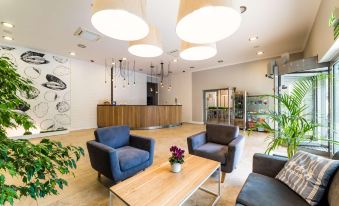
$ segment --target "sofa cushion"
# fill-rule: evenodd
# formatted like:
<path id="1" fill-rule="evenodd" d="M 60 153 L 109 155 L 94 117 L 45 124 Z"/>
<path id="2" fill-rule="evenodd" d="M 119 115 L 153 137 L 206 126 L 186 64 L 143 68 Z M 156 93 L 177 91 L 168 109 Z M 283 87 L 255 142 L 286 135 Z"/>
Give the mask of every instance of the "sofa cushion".
<path id="1" fill-rule="evenodd" d="M 207 143 L 203 145 L 194 150 L 194 154 L 198 156 L 213 160 L 220 162 L 221 164 L 225 164 L 226 162 L 226 156 L 228 151 L 228 147 L 227 146 L 214 143 Z"/>
<path id="2" fill-rule="evenodd" d="M 149 152 L 143 150 L 128 146 L 124 146 L 117 149 L 117 154 L 119 162 L 120 167 L 122 171 L 126 171 L 143 163 L 149 160 Z"/>
<path id="3" fill-rule="evenodd" d="M 287 186 L 278 180 L 270 177 L 255 173 L 251 173 L 248 177 L 242 189 L 237 198 L 237 203 L 248 206 L 266 206 L 270 205 L 279 206 L 307 206 L 308 204 L 304 199 L 297 194 Z"/>
<path id="4" fill-rule="evenodd" d="M 116 149 L 120 147 L 129 145 L 129 141 L 130 133 L 129 135 L 130 130 L 128 126 L 114 126 L 112 127 L 98 128 L 95 132 L 96 141 Z"/>
<path id="5" fill-rule="evenodd" d="M 206 127 L 206 131 L 207 141 L 219 144 L 227 145 L 239 135 L 239 127 L 235 126 L 227 125 L 207 124 Z"/>
<path id="6" fill-rule="evenodd" d="M 339 166 L 339 161 L 329 159 L 302 151 L 298 151 L 285 165 L 283 169 L 279 172 L 276 178 L 284 183 L 294 191 L 302 197 L 311 205 L 318 205 L 323 198 L 328 187 L 329 187 L 330 181 Z"/>

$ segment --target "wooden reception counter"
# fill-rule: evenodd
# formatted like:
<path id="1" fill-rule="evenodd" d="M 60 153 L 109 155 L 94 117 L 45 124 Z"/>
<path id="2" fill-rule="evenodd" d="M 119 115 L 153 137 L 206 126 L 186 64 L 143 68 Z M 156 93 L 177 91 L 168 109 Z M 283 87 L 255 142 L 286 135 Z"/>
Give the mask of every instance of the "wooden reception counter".
<path id="1" fill-rule="evenodd" d="M 176 126 L 181 125 L 182 121 L 182 105 L 158 105 L 154 106 L 140 105 L 119 105 L 115 106 L 111 105 L 97 105 L 97 123 L 98 127 L 105 127 L 117 125 L 127 125 L 133 129 L 149 129 L 162 128 Z"/>

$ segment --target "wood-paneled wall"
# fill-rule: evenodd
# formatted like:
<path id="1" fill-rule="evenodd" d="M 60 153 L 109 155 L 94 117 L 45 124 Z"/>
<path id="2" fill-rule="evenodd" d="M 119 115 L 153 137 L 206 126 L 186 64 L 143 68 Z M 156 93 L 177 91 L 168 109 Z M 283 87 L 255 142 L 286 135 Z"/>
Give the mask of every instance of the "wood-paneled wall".
<path id="1" fill-rule="evenodd" d="M 182 123 L 182 105 L 160 105 L 156 106 L 136 105 L 123 105 L 119 106 L 105 105 L 97 105 L 97 123 L 98 127 L 105 127 L 119 125 L 127 125 L 133 129 L 137 129 L 157 127 L 163 127 L 174 126 L 178 125 Z"/>

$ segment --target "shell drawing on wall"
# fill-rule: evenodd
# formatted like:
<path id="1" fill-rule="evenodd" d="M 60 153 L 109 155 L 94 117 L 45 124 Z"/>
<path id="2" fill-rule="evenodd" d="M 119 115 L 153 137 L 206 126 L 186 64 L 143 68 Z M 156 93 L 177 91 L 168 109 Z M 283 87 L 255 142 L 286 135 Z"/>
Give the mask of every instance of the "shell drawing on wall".
<path id="1" fill-rule="evenodd" d="M 40 77 L 41 73 L 41 69 L 36 67 L 26 67 L 24 71 L 25 75 L 29 78 L 32 79 L 36 79 Z"/>
<path id="2" fill-rule="evenodd" d="M 53 91 L 46 91 L 44 94 L 44 99 L 49 102 L 53 102 L 57 101 L 60 97 L 57 92 Z"/>
<path id="3" fill-rule="evenodd" d="M 70 110 L 70 104 L 68 102 L 64 101 L 60 102 L 58 102 L 56 106 L 57 111 L 61 113 L 64 113 Z"/>
<path id="4" fill-rule="evenodd" d="M 39 88 L 38 90 L 36 87 L 32 87 L 34 88 L 29 92 L 22 92 L 21 90 L 20 95 L 26 99 L 31 99 L 29 100 L 36 99 L 40 94 Z"/>
<path id="5" fill-rule="evenodd" d="M 57 67 L 53 70 L 53 74 L 58 76 L 62 76 L 69 75 L 70 73 L 70 69 L 67 67 L 63 66 L 59 66 Z"/>
<path id="6" fill-rule="evenodd" d="M 15 64 L 18 73 L 25 79 L 30 79 L 33 83 L 33 90 L 28 93 L 22 92 L 18 94 L 28 101 L 26 102 L 29 104 L 17 106 L 17 110 L 28 114 L 37 125 L 35 127 L 40 128 L 41 133 L 65 130 L 69 129 L 71 124 L 70 107 L 71 98 L 70 94 L 71 67 L 69 58 L 19 47 L 14 47 L 6 45 L 0 45 L 0 56 L 6 57 Z"/>
<path id="7" fill-rule="evenodd" d="M 40 129 L 44 131 L 48 131 L 56 129 L 55 128 L 55 121 L 52 119 L 47 119 L 43 120 L 40 124 Z"/>
<path id="8" fill-rule="evenodd" d="M 63 64 L 69 61 L 68 60 L 67 58 L 66 58 L 55 56 L 53 56 L 53 59 L 57 62 Z"/>
<path id="9" fill-rule="evenodd" d="M 62 80 L 55 76 L 50 74 L 48 74 L 47 73 L 46 78 L 48 82 L 42 84 L 42 86 L 46 87 L 46 88 L 54 90 L 64 90 L 68 87 L 67 86 Z"/>
<path id="10" fill-rule="evenodd" d="M 36 116 L 40 118 L 45 117 L 47 115 L 49 108 L 49 107 L 48 103 L 44 102 L 42 102 L 38 103 L 38 104 L 34 106 L 33 111 Z"/>
<path id="11" fill-rule="evenodd" d="M 45 54 L 37 52 L 29 51 L 27 51 L 21 55 L 21 60 L 27 63 L 32 64 L 40 65 L 41 64 L 47 64 L 50 62 L 44 58 Z"/>
<path id="12" fill-rule="evenodd" d="M 71 121 L 70 122 L 70 117 L 66 114 L 56 114 L 54 117 L 55 121 L 59 124 L 64 125 L 70 125 Z"/>

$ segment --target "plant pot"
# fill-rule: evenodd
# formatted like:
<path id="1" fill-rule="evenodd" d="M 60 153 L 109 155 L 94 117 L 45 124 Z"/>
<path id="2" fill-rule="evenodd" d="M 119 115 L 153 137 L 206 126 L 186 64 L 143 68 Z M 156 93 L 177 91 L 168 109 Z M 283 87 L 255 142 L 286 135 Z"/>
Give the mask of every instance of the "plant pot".
<path id="1" fill-rule="evenodd" d="M 171 171 L 175 173 L 176 173 L 180 172 L 182 168 L 181 164 L 177 163 L 173 163 L 175 164 L 171 164 Z"/>

